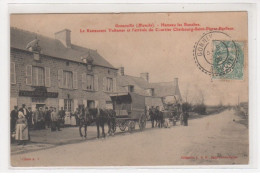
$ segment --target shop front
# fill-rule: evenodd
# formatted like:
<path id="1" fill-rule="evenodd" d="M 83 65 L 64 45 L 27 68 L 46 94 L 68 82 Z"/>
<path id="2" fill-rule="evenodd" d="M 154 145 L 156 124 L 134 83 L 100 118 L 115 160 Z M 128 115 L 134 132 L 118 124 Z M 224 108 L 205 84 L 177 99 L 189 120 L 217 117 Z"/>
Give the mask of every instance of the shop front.
<path id="1" fill-rule="evenodd" d="M 42 107 L 49 106 L 47 107 L 54 106 L 54 107 L 56 106 L 56 102 L 58 97 L 58 93 L 56 92 L 48 92 L 46 88 L 47 87 L 36 87 L 33 91 L 23 90 L 19 90 L 19 98 L 24 100 L 17 99 L 28 106 L 26 107 L 31 107 L 33 111 L 40 107 Z M 23 102 L 24 101 L 26 102 Z"/>

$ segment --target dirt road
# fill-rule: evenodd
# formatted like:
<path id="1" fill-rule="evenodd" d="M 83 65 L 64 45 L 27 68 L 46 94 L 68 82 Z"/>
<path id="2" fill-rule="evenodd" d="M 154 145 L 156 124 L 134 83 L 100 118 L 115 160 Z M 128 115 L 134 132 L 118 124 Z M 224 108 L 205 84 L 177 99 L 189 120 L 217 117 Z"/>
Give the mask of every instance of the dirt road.
<path id="1" fill-rule="evenodd" d="M 208 116 L 198 119 L 189 121 L 189 126 L 175 126 L 168 129 L 147 129 L 142 132 L 137 132 L 130 134 L 118 135 L 104 139 L 94 140 L 73 144 L 64 145 L 44 150 L 21 154 L 11 156 L 12 165 L 15 166 L 130 166 L 134 165 L 139 166 L 170 165 L 198 165 L 239 164 L 247 164 L 249 152 L 248 149 L 248 128 L 240 124 L 233 121 L 233 119 L 240 120 L 239 117 L 234 115 L 234 111 L 225 111 L 219 114 Z"/>

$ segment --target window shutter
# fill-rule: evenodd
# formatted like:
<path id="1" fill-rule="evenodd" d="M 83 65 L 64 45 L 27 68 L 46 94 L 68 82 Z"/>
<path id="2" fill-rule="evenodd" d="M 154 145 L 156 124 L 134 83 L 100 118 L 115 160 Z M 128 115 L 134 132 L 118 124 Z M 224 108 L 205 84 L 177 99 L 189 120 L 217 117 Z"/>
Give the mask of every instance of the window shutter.
<path id="1" fill-rule="evenodd" d="M 99 86 L 98 81 L 98 75 L 94 75 L 94 90 L 97 91 L 98 91 L 98 84 Z"/>
<path id="2" fill-rule="evenodd" d="M 27 65 L 26 68 L 26 85 L 32 85 L 32 65 Z"/>
<path id="3" fill-rule="evenodd" d="M 11 62 L 11 84 L 16 84 L 16 76 L 15 67 L 15 63 L 13 62 Z"/>
<path id="4" fill-rule="evenodd" d="M 94 103 L 96 109 L 98 106 L 100 109 L 99 102 L 100 101 L 95 100 L 95 105 Z"/>
<path id="5" fill-rule="evenodd" d="M 64 99 L 59 99 L 59 108 L 60 110 L 62 106 L 64 110 Z"/>
<path id="6" fill-rule="evenodd" d="M 62 88 L 63 86 L 63 70 L 61 69 L 59 70 L 58 71 L 58 80 L 59 88 Z"/>
<path id="7" fill-rule="evenodd" d="M 77 72 L 73 72 L 73 88 L 76 89 L 78 88 L 78 81 Z"/>
<path id="8" fill-rule="evenodd" d="M 45 67 L 45 86 L 47 87 L 51 87 L 51 83 L 50 74 L 50 68 L 49 67 Z"/>
<path id="9" fill-rule="evenodd" d="M 87 107 L 87 100 L 83 99 L 83 103 L 84 107 Z"/>
<path id="10" fill-rule="evenodd" d="M 117 91 L 116 78 L 113 78 L 113 92 L 116 92 Z"/>
<path id="11" fill-rule="evenodd" d="M 82 76 L 82 89 L 85 90 L 86 90 L 86 73 L 83 73 Z"/>
<path id="12" fill-rule="evenodd" d="M 107 77 L 104 77 L 103 80 L 103 91 L 107 91 L 107 88 L 106 90 L 107 86 Z"/>

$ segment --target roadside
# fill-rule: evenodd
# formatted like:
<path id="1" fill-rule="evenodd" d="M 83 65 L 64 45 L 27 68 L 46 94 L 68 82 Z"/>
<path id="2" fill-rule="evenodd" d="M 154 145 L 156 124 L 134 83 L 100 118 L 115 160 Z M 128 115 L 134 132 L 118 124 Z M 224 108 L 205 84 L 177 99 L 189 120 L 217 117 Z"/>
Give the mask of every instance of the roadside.
<path id="1" fill-rule="evenodd" d="M 51 132 L 50 129 L 36 130 L 31 130 L 30 132 L 30 136 L 31 140 L 25 145 L 17 145 L 17 143 L 15 143 L 11 144 L 11 154 L 13 155 L 25 153 L 47 149 L 63 145 L 80 143 L 83 142 L 95 140 L 97 139 L 97 129 L 95 125 L 91 126 L 88 126 L 87 131 L 87 139 L 83 138 L 80 137 L 79 132 L 79 127 L 69 127 L 61 128 L 61 131 L 59 131 Z M 127 130 L 127 128 L 125 132 L 121 132 L 119 128 L 117 126 L 117 130 L 115 136 L 128 134 Z M 151 122 L 148 121 L 146 126 L 148 129 L 151 128 Z M 136 130 L 131 133 L 139 132 L 138 124 L 136 124 Z M 107 124 L 105 127 L 105 132 L 109 131 L 108 130 Z"/>
<path id="2" fill-rule="evenodd" d="M 233 119 L 239 120 L 240 118 L 234 115 L 234 111 L 225 111 L 219 114 L 207 116 L 198 120 L 190 120 L 188 127 L 180 126 L 176 126 L 166 129 L 147 129 L 142 132 L 134 132 L 133 134 L 125 133 L 121 135 L 111 137 L 101 140 L 92 140 L 60 146 L 44 150 L 22 154 L 12 155 L 11 159 L 13 166 L 123 166 L 130 166 L 134 165 L 141 166 L 168 165 L 215 165 L 224 164 L 228 165 L 241 164 L 247 164 L 249 155 L 248 128 L 233 121 Z"/>
<path id="3" fill-rule="evenodd" d="M 62 128 L 62 131 L 59 131 L 51 132 L 50 129 L 38 130 L 31 130 L 30 133 L 31 140 L 24 146 L 22 145 L 18 145 L 15 143 L 11 144 L 11 154 L 13 155 L 31 152 L 48 149 L 63 145 L 80 143 L 88 141 L 96 140 L 97 130 L 95 125 L 91 126 L 89 126 L 87 132 L 87 139 L 82 139 L 79 135 L 79 128 L 77 127 L 68 127 Z M 247 127 L 248 123 L 248 120 L 243 118 L 243 116 L 239 115 L 236 110 L 234 115 L 238 116 L 238 118 L 234 118 L 234 122 L 244 125 Z M 209 117 L 214 114 L 208 115 L 202 115 L 195 113 L 191 112 L 189 120 L 193 120 L 198 119 Z M 126 131 L 122 133 L 118 127 L 115 136 L 121 135 L 125 135 L 130 134 Z M 147 121 L 147 123 L 145 131 L 150 130 L 155 130 L 151 128 L 151 121 Z M 140 132 L 138 127 L 136 124 L 136 129 L 133 133 Z M 108 127 L 106 126 L 105 125 L 105 129 L 106 133 L 108 131 Z M 179 124 L 178 122 L 176 127 L 181 124 Z"/>

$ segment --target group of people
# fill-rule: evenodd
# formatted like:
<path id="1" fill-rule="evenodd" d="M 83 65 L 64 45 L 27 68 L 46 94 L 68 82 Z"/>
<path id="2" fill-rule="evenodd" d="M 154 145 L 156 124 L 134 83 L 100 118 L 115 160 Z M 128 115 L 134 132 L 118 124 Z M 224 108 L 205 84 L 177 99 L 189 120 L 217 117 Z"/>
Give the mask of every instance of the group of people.
<path id="1" fill-rule="evenodd" d="M 18 109 L 18 106 L 14 106 L 14 108 L 11 112 L 10 116 L 11 120 L 10 124 L 11 130 L 10 128 L 11 136 L 11 140 L 12 142 L 14 137 L 20 146 L 21 144 L 25 145 L 27 143 L 25 142 L 30 140 L 30 137 L 29 130 L 34 129 L 36 130 L 50 128 L 52 132 L 53 131 L 61 131 L 60 128 L 60 124 L 64 121 L 65 113 L 65 109 L 64 111 L 62 107 L 60 111 L 57 111 L 55 107 L 45 107 L 45 110 L 43 110 L 43 107 L 39 107 L 34 111 L 31 110 L 31 107 L 27 108 L 25 104 L 24 103 L 20 109 Z"/>
<path id="2" fill-rule="evenodd" d="M 155 107 L 157 108 L 153 107 L 152 106 L 149 110 L 149 113 L 150 119 L 152 123 L 152 128 L 157 127 L 161 128 L 163 124 L 163 115 L 162 111 L 159 110 L 159 106 Z M 156 125 L 155 123 L 156 121 Z"/>
<path id="3" fill-rule="evenodd" d="M 51 131 L 56 131 L 56 127 L 60 132 L 60 124 L 63 123 L 65 115 L 65 109 L 64 111 L 62 107 L 60 111 L 57 111 L 55 107 L 51 107 L 49 108 L 46 106 L 44 110 L 43 107 L 35 108 L 37 109 L 33 112 L 32 117 L 31 119 L 27 119 L 33 124 L 33 128 L 36 129 L 42 129 L 51 128 Z"/>
<path id="4" fill-rule="evenodd" d="M 180 112 L 174 111 L 170 111 L 172 112 L 164 111 L 159 109 L 159 106 L 155 106 L 157 107 L 151 107 L 149 110 L 149 116 L 152 124 L 152 128 L 157 127 L 162 128 L 163 126 L 168 127 L 170 126 L 169 121 L 170 123 L 169 119 L 172 119 L 174 124 L 179 118 L 180 120 L 180 124 L 186 126 L 188 126 L 188 119 L 189 117 L 188 110 L 185 109 L 187 108 L 182 108 L 180 105 L 180 109 L 182 109 L 178 111 Z"/>
<path id="5" fill-rule="evenodd" d="M 26 143 L 26 141 L 30 140 L 29 129 L 29 122 L 28 120 L 31 116 L 30 109 L 28 109 L 27 110 L 26 105 L 23 104 L 21 108 L 18 111 L 18 106 L 15 106 L 10 115 L 11 119 L 11 126 L 10 124 L 11 129 L 9 130 L 12 132 L 10 133 L 15 135 L 14 137 L 18 144 L 19 145 L 23 144 L 24 146 Z M 11 137 L 13 136 L 12 134 Z M 12 138 L 11 139 L 12 141 Z"/>

